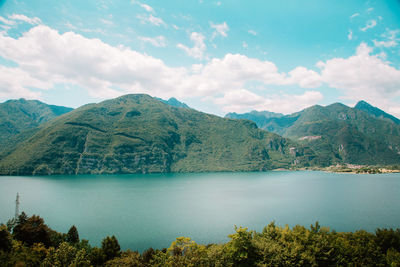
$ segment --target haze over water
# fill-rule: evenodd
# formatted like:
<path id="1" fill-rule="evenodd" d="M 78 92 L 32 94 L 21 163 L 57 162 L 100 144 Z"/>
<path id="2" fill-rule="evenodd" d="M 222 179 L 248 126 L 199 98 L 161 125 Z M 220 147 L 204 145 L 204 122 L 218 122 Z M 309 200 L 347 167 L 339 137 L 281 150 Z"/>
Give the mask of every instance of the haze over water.
<path id="1" fill-rule="evenodd" d="M 71 225 L 76 224 L 81 238 L 89 239 L 92 245 L 99 245 L 102 238 L 108 235 L 116 235 L 122 248 L 142 251 L 150 247 L 157 248 L 169 247 L 170 243 L 180 236 L 189 236 L 198 243 L 224 242 L 228 240 L 227 235 L 234 232 L 234 225 L 247 227 L 259 231 L 273 220 L 279 225 L 289 224 L 291 226 L 298 224 L 308 226 L 318 220 L 322 226 L 328 226 L 337 231 L 351 231 L 362 229 L 373 232 L 377 227 L 400 228 L 400 174 L 370 175 L 339 174 L 310 171 L 285 172 L 222 173 L 164 174 L 129 175 L 94 175 L 26 177 L 0 177 L 0 222 L 4 223 L 14 215 L 15 197 L 18 191 L 22 199 L 20 209 L 29 215 L 36 214 L 41 216 L 50 227 L 58 231 L 67 232 Z"/>

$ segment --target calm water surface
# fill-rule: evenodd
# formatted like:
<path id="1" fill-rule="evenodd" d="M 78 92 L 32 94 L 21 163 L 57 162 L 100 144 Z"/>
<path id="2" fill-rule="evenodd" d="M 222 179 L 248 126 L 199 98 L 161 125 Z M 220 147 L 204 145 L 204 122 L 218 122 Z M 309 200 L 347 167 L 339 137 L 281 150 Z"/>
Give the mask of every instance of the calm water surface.
<path id="1" fill-rule="evenodd" d="M 76 224 L 81 238 L 89 239 L 92 245 L 99 245 L 102 238 L 108 235 L 116 235 L 123 249 L 142 250 L 151 247 L 157 248 L 168 247 L 177 236 L 188 236 L 199 243 L 224 242 L 228 240 L 227 235 L 234 232 L 234 225 L 247 227 L 259 231 L 270 222 L 274 221 L 279 225 L 288 224 L 292 226 L 299 224 L 308 226 L 318 220 L 323 225 L 339 231 L 353 231 L 359 229 L 373 231 L 378 227 L 400 228 L 400 174 L 370 175 L 338 174 L 305 171 L 293 172 L 232 173 L 170 174 L 124 175 L 90 175 L 37 177 L 0 177 L 0 222 L 5 223 L 14 213 L 16 192 L 20 192 L 21 200 L 20 209 L 29 215 L 36 214 L 42 216 L 50 227 L 58 231 L 67 232 L 70 226 Z"/>

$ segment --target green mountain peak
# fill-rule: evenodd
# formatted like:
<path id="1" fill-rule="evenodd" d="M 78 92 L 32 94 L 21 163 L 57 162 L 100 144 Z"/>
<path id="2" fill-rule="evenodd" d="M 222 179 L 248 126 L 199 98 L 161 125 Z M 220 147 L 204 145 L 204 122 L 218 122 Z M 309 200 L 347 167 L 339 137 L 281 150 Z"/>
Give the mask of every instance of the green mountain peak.
<path id="1" fill-rule="evenodd" d="M 361 100 L 356 104 L 354 108 L 365 112 L 368 114 L 380 119 L 392 122 L 398 124 L 400 124 L 400 120 L 392 115 L 389 114 L 378 108 L 371 105 L 365 101 Z"/>

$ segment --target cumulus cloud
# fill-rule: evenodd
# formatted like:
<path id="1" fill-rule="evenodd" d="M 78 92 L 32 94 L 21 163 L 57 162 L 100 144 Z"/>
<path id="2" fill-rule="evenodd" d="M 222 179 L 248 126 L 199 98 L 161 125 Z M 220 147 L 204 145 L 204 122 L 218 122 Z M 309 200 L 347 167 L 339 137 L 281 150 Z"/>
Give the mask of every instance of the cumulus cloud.
<path id="1" fill-rule="evenodd" d="M 189 95 L 195 97 L 203 97 L 208 96 L 213 98 L 231 91 L 244 89 L 247 83 L 254 81 L 268 85 L 298 84 L 307 87 L 314 87 L 318 82 L 318 78 L 315 72 L 299 67 L 288 74 L 279 72 L 275 64 L 269 61 L 264 61 L 238 54 L 228 54 L 221 58 L 215 58 L 204 64 L 196 64 L 189 68 L 174 68 L 166 66 L 163 61 L 147 55 L 139 53 L 123 46 L 112 47 L 98 39 L 90 39 L 72 32 L 60 33 L 44 25 L 40 25 L 31 29 L 20 37 L 14 38 L 4 35 L 0 35 L 0 56 L 17 63 L 19 68 L 8 68 L 3 66 L 0 88 L 2 96 L 29 95 L 29 88 L 36 87 L 43 90 L 51 88 L 60 83 L 77 85 L 87 90 L 92 97 L 107 98 L 129 93 L 147 93 L 161 97 L 185 97 Z M 202 58 L 205 49 L 204 36 L 198 33 L 191 33 L 191 39 L 196 43 L 193 48 L 181 48 L 194 57 Z"/>
<path id="2" fill-rule="evenodd" d="M 316 65 L 321 69 L 321 76 L 323 81 L 327 83 L 330 87 L 340 89 L 344 92 L 345 98 L 355 100 L 362 98 L 375 104 L 384 107 L 394 106 L 395 104 L 388 100 L 400 96 L 400 70 L 393 67 L 377 55 L 372 54 L 373 48 L 362 42 L 357 49 L 356 54 L 348 58 L 334 58 L 324 62 L 320 62 Z"/>
<path id="3" fill-rule="evenodd" d="M 5 99 L 10 98 L 17 98 L 22 97 L 30 99 L 40 99 L 40 92 L 33 92 L 27 88 L 39 88 L 43 90 L 50 89 L 52 86 L 52 84 L 32 77 L 29 73 L 17 68 L 10 68 L 0 65 L 0 97 Z"/>
<path id="4" fill-rule="evenodd" d="M 160 18 L 156 17 L 151 14 L 149 15 L 138 15 L 137 17 L 143 25 L 144 24 L 149 23 L 155 25 L 155 26 L 159 26 L 163 25 L 166 26 L 166 23 Z"/>
<path id="5" fill-rule="evenodd" d="M 205 38 L 201 33 L 193 32 L 192 31 L 190 38 L 194 45 L 192 48 L 190 48 L 184 45 L 179 43 L 177 47 L 185 51 L 189 56 L 194 58 L 197 59 L 203 59 L 206 48 L 205 41 L 204 43 Z"/>
<path id="6" fill-rule="evenodd" d="M 288 84 L 297 84 L 301 87 L 306 88 L 315 88 L 321 86 L 322 82 L 322 79 L 320 75 L 316 72 L 300 66 L 289 72 L 289 76 L 286 80 L 287 85 Z"/>
<path id="7" fill-rule="evenodd" d="M 216 30 L 213 32 L 212 39 L 219 35 L 223 37 L 227 37 L 227 33 L 229 30 L 229 28 L 226 22 L 224 22 L 220 24 L 213 24 L 211 21 L 210 23 L 210 27 Z"/>
<path id="8" fill-rule="evenodd" d="M 369 20 L 366 25 L 365 27 L 361 28 L 360 29 L 360 30 L 365 32 L 366 31 L 369 29 L 374 28 L 377 24 L 376 20 Z"/>
<path id="9" fill-rule="evenodd" d="M 214 58 L 203 64 L 195 64 L 188 68 L 180 67 L 169 67 L 161 60 L 123 46 L 111 46 L 98 39 L 90 39 L 72 32 L 60 33 L 44 25 L 38 25 L 16 38 L 0 34 L 0 56 L 16 63 L 18 67 L 8 67 L 0 65 L 0 97 L 11 98 L 22 96 L 38 97 L 42 90 L 50 90 L 57 84 L 73 84 L 87 90 L 90 95 L 99 99 L 113 97 L 128 93 L 146 93 L 160 97 L 210 97 L 226 111 L 240 111 L 248 109 L 264 109 L 286 113 L 295 111 L 318 102 L 322 97 L 321 92 L 306 90 L 325 84 L 342 91 L 346 99 L 357 100 L 362 98 L 389 111 L 396 110 L 397 106 L 390 99 L 400 96 L 400 71 L 378 56 L 373 54 L 373 49 L 362 42 L 354 55 L 347 58 L 335 58 L 316 64 L 320 71 L 314 71 L 300 66 L 287 73 L 279 71 L 276 65 L 270 61 L 253 58 L 238 54 L 227 54 L 221 58 Z M 265 85 L 296 85 L 306 88 L 305 92 L 296 96 L 290 94 L 263 96 L 250 91 L 248 85 L 253 82 Z M 195 44 L 193 49 L 180 45 L 190 55 L 199 58 L 204 58 L 205 45 L 203 36 L 199 33 L 191 33 L 191 39 Z"/>
<path id="10" fill-rule="evenodd" d="M 164 36 L 158 36 L 153 38 L 149 37 L 145 37 L 141 36 L 137 38 L 144 43 L 148 43 L 156 47 L 165 47 L 166 45 L 166 40 Z"/>
<path id="11" fill-rule="evenodd" d="M 48 88 L 58 83 L 66 83 L 75 84 L 87 89 L 92 96 L 100 98 L 114 97 L 129 92 L 149 92 L 147 88 L 154 88 L 153 93 L 157 95 L 160 90 L 173 91 L 176 84 L 175 79 L 182 79 L 181 74 L 182 70 L 178 68 L 169 68 L 161 61 L 150 56 L 144 55 L 123 46 L 113 47 L 97 39 L 89 39 L 72 32 L 61 34 L 46 26 L 41 25 L 33 28 L 22 36 L 16 39 L 2 35 L 0 39 L 0 55 L 19 64 L 20 73 L 11 73 L 2 80 L 12 81 L 19 84 L 12 87 L 18 90 L 18 86 L 26 88 L 31 86 L 41 88 Z M 20 82 L 21 72 L 27 77 L 31 77 L 35 81 L 46 81 L 45 85 L 37 83 L 33 84 Z M 6 86 L 2 86 L 1 91 L 8 90 Z M 153 79 L 156 72 L 158 79 Z"/>

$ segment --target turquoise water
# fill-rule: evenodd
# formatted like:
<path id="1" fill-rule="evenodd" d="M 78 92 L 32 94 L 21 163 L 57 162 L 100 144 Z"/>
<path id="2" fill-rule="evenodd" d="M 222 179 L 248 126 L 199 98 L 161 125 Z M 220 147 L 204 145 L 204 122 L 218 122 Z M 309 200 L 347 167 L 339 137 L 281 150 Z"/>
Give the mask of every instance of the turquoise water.
<path id="1" fill-rule="evenodd" d="M 150 247 L 157 248 L 169 247 L 170 243 L 178 236 L 187 236 L 199 243 L 224 242 L 228 240 L 227 235 L 234 232 L 234 225 L 245 226 L 258 231 L 273 220 L 279 225 L 294 225 L 299 224 L 308 226 L 318 220 L 323 225 L 339 231 L 353 231 L 359 229 L 373 231 L 378 227 L 400 228 L 400 174 L 369 175 L 339 174 L 306 171 L 296 172 L 278 172 L 232 173 L 170 174 L 124 175 L 94 175 L 35 177 L 0 177 L 0 222 L 5 223 L 14 213 L 16 192 L 20 192 L 21 200 L 20 209 L 29 215 L 36 214 L 42 216 L 50 227 L 58 231 L 67 232 L 70 226 L 76 224 L 81 238 L 89 239 L 92 245 L 98 245 L 106 235 L 116 235 L 123 249 L 142 250 Z"/>

